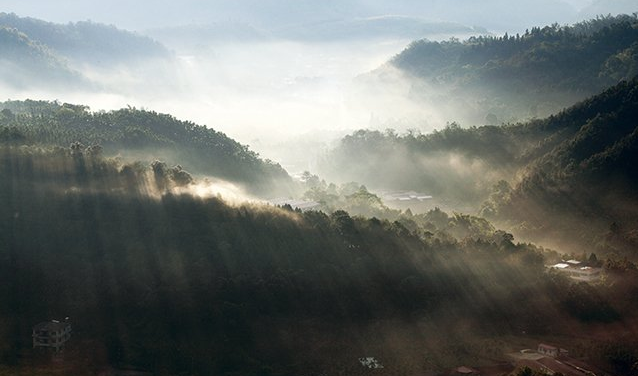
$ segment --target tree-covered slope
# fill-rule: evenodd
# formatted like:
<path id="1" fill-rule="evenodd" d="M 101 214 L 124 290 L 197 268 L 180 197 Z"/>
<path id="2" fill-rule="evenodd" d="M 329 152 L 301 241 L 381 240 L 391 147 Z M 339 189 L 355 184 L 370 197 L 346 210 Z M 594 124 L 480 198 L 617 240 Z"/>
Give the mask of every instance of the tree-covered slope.
<path id="1" fill-rule="evenodd" d="M 27 100 L 3 102 L 0 106 L 4 111 L 0 117 L 0 126 L 6 133 L 17 132 L 20 136 L 15 136 L 16 142 L 43 145 L 54 145 L 66 147 L 73 143 L 78 142 L 87 146 L 100 145 L 106 154 L 150 161 L 158 159 L 174 164 L 180 164 L 193 173 L 213 176 L 242 184 L 252 193 L 268 196 L 286 193 L 291 186 L 291 178 L 278 164 L 262 159 L 254 152 L 223 134 L 212 129 L 186 121 L 180 121 L 169 115 L 131 108 L 108 112 L 90 112 L 86 106 Z"/>
<path id="2" fill-rule="evenodd" d="M 623 79 L 632 79 L 638 72 L 638 19 L 634 16 L 621 15 L 614 17 L 602 17 L 570 26 L 556 25 L 532 28 L 522 35 L 487 36 L 473 37 L 465 41 L 453 40 L 438 42 L 423 40 L 415 41 L 389 63 L 415 80 L 413 94 L 432 101 L 438 96 L 447 96 L 450 103 L 470 103 L 474 111 L 473 124 L 481 122 L 489 114 L 495 115 L 498 122 L 548 115 L 589 96 L 593 95 Z M 420 79 L 435 93 L 423 92 L 418 88 Z M 454 117 L 447 120 L 462 120 Z"/>
<path id="3" fill-rule="evenodd" d="M 66 57 L 77 61 L 103 65 L 111 63 L 126 62 L 138 59 L 159 58 L 165 58 L 169 56 L 169 52 L 159 43 L 147 37 L 130 32 L 118 29 L 114 26 L 95 23 L 88 21 L 64 24 L 58 24 L 28 17 L 20 17 L 15 14 L 0 13 L 0 25 L 18 30 L 33 40 Z"/>
<path id="4" fill-rule="evenodd" d="M 576 243 L 589 242 L 597 236 L 599 241 L 613 222 L 626 223 L 628 232 L 634 231 L 638 222 L 635 161 L 638 108 L 638 78 L 619 84 L 548 118 L 517 124 L 465 128 L 452 124 L 439 131 L 424 135 L 412 132 L 401 136 L 393 132 L 359 131 L 345 137 L 325 158 L 321 172 L 329 178 L 347 177 L 377 189 L 408 190 L 432 194 L 439 203 L 450 202 L 449 206 L 468 207 L 494 219 L 510 219 L 525 232 L 570 238 Z M 584 229 L 588 226 L 596 226 L 589 233 Z"/>
<path id="5" fill-rule="evenodd" d="M 474 37 L 462 42 L 454 40 L 440 43 L 423 40 L 415 42 L 392 60 L 393 64 L 427 80 L 455 83 L 461 81 L 465 83 L 490 84 L 496 81 L 504 86 L 519 87 L 524 84 L 535 84 L 528 89 L 533 91 L 550 89 L 554 90 L 596 92 L 622 79 L 632 78 L 635 74 L 636 62 L 633 57 L 638 39 L 638 21 L 634 15 L 601 18 L 569 26 L 550 26 L 533 28 L 522 35 L 505 35 L 501 37 Z M 631 64 L 618 64 L 624 59 L 630 59 Z"/>
<path id="6" fill-rule="evenodd" d="M 44 45 L 31 39 L 24 33 L 14 28 L 4 26 L 0 22 L 0 66 L 3 72 L 0 79 L 6 84 L 18 88 L 45 82 L 51 85 L 58 85 L 65 84 L 70 86 L 79 85 L 82 81 L 80 74 L 70 69 L 64 60 Z"/>
<path id="7" fill-rule="evenodd" d="M 638 227 L 638 175 L 634 164 L 638 157 L 638 79 L 620 84 L 589 100 L 544 121 L 527 125 L 528 129 L 554 129 L 555 133 L 530 154 L 538 156 L 521 173 L 521 178 L 509 193 L 502 196 L 496 207 L 496 215 L 523 223 L 523 227 L 531 233 L 549 235 L 567 240 L 581 234 L 586 227 L 590 232 L 582 239 L 597 247 L 612 251 L 633 249 L 638 242 L 636 231 Z M 622 227 L 622 231 L 610 231 L 612 224 Z"/>
<path id="8" fill-rule="evenodd" d="M 31 348 L 31 326 L 46 319 L 70 316 L 74 334 L 66 349 L 63 365 L 70 374 L 97 374 L 111 366 L 169 374 L 212 374 L 217 375 L 331 373 L 346 370 L 351 375 L 365 371 L 356 359 L 371 352 L 385 363 L 379 374 L 415 373 L 422 369 L 437 373 L 472 355 L 457 349 L 470 347 L 472 333 L 478 336 L 536 334 L 569 335 L 564 323 L 609 322 L 632 318 L 633 304 L 621 304 L 611 287 L 579 285 L 544 271 L 541 250 L 531 245 L 513 243 L 511 235 L 496 230 L 484 220 L 458 214 L 450 217 L 440 211 L 392 222 L 353 217 L 340 210 L 329 216 L 320 212 L 301 212 L 254 205 L 230 206 L 217 198 L 198 198 L 172 190 L 177 185 L 185 193 L 192 184 L 176 177 L 179 171 L 168 174 L 136 164 L 122 164 L 99 156 L 94 149 L 1 146 L 0 151 L 0 346 L 0 363 L 25 368 L 49 364 Z M 440 360 L 409 368 L 426 354 Z M 396 341 L 401 332 L 413 333 L 403 346 Z M 405 353 L 395 346 L 424 348 L 416 353 Z"/>
<path id="9" fill-rule="evenodd" d="M 60 89 L 90 91 L 107 89 L 118 91 L 124 90 L 122 78 L 127 76 L 144 82 L 147 86 L 155 83 L 158 77 L 162 77 L 161 84 L 167 84 L 173 82 L 175 70 L 172 54 L 161 44 L 147 37 L 105 25 L 88 21 L 64 24 L 58 24 L 27 17 L 0 12 L 0 64 L 3 69 L 0 73 L 0 83 L 24 90 L 28 89 L 44 91 Z"/>

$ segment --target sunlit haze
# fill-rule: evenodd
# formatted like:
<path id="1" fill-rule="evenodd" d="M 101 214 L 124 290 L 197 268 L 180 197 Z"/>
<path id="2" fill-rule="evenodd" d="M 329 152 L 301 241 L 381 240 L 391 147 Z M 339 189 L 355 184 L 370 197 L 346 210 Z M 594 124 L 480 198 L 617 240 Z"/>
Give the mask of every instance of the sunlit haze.
<path id="1" fill-rule="evenodd" d="M 315 148 L 356 129 L 377 128 L 419 129 L 424 132 L 443 127 L 448 121 L 458 121 L 467 125 L 479 123 L 483 120 L 450 115 L 450 111 L 441 112 L 436 105 L 409 100 L 410 85 L 396 86 L 402 77 L 394 76 L 392 88 L 378 88 L 371 95 L 360 89 L 354 79 L 380 67 L 415 39 L 445 40 L 453 36 L 462 39 L 475 35 L 519 31 L 542 24 L 575 22 L 583 10 L 593 6 L 588 0 L 565 2 L 546 0 L 546 7 L 530 1 L 517 3 L 492 1 L 477 8 L 474 2 L 377 2 L 241 1 L 220 1 L 208 2 L 191 0 L 187 2 L 156 1 L 149 3 L 75 1 L 61 7 L 54 2 L 38 1 L 2 2 L 1 10 L 53 22 L 73 22 L 87 20 L 109 24 L 158 39 L 172 52 L 171 61 L 140 60 L 127 64 L 93 66 L 72 60 L 69 65 L 97 84 L 100 89 L 80 90 L 25 88 L 21 89 L 4 88 L 1 95 L 6 99 L 37 98 L 89 105 L 93 111 L 122 108 L 128 105 L 166 113 L 220 130 L 271 159 L 281 162 L 294 173 L 313 167 L 313 158 L 306 150 L 309 140 Z M 349 25 L 360 20 L 410 15 L 381 27 L 367 24 Z M 439 32 L 426 25 L 433 22 L 447 26 Z M 368 25 L 367 34 L 351 35 L 362 25 Z M 294 150 L 296 145 L 303 145 L 303 158 Z M 610 12 L 619 6 L 610 3 Z"/>

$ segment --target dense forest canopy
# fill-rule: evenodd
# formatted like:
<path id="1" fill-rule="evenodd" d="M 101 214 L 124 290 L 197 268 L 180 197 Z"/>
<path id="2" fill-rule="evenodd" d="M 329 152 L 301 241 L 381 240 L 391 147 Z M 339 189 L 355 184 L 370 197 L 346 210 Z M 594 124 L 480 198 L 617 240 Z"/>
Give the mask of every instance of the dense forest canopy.
<path id="1" fill-rule="evenodd" d="M 506 220 L 527 235 L 557 237 L 573 246 L 591 245 L 594 239 L 605 249 L 604 238 L 610 224 L 616 222 L 625 224 L 627 240 L 620 248 L 626 252 L 634 248 L 638 198 L 635 193 L 636 175 L 633 163 L 636 159 L 636 122 L 638 107 L 638 78 L 619 84 L 556 115 L 541 120 L 498 126 L 489 125 L 478 127 L 463 128 L 456 124 L 450 124 L 444 129 L 428 134 L 413 132 L 401 135 L 391 131 L 382 132 L 361 130 L 343 138 L 337 147 L 325 157 L 322 172 L 330 179 L 344 177 L 361 182 L 375 189 L 413 190 L 433 195 L 439 204 L 468 208 L 494 220 Z"/>
<path id="2" fill-rule="evenodd" d="M 4 145 L 0 149 L 0 216 L 1 264 L 0 283 L 0 356 L 4 364 L 37 364 L 37 353 L 30 350 L 31 325 L 49 317 L 73 317 L 75 346 L 69 356 L 88 360 L 74 362 L 73 373 L 94 373 L 106 364 L 168 373 L 261 374 L 292 374 L 311 371 L 319 373 L 356 364 L 356 354 L 371 349 L 381 352 L 388 371 L 407 371 L 401 354 L 392 354 L 387 347 L 393 332 L 422 327 L 412 341 L 425 344 L 427 338 L 465 337 L 461 344 L 469 345 L 468 333 L 480 337 L 525 331 L 530 334 L 565 333 L 565 322 L 615 322 L 633 317 L 634 304 L 619 303 L 616 290 L 577 284 L 544 270 L 542 248 L 514 242 L 512 236 L 478 218 L 435 210 L 420 216 L 403 216 L 395 222 L 352 216 L 341 210 L 330 215 L 251 205 L 230 206 L 217 198 L 197 198 L 174 190 L 194 183 L 179 170 L 159 166 L 127 165 L 100 156 L 97 150 L 76 145 L 70 149 Z M 427 348 L 444 359 L 459 341 L 442 340 L 436 348 Z M 343 353 L 329 360 L 334 351 L 318 351 L 326 334 Z M 459 321 L 466 322 L 460 332 L 435 330 Z M 443 359 L 428 366 L 435 370 L 450 366 Z M 339 331 L 353 337 L 340 339 Z"/>
<path id="3" fill-rule="evenodd" d="M 180 164 L 193 173 L 218 177 L 242 184 L 252 193 L 265 196 L 286 194 L 292 187 L 292 180 L 281 166 L 270 161 L 261 159 L 256 153 L 222 133 L 209 128 L 186 121 L 181 121 L 169 115 L 132 108 L 106 112 L 92 112 L 85 106 L 54 102 L 25 100 L 0 103 L 0 134 L 6 137 L 19 137 L 21 142 L 39 145 L 55 145 L 65 147 L 77 142 L 87 146 L 100 145 L 107 155 L 119 155 L 125 158 L 135 158 L 150 161 L 158 159 L 174 164 Z"/>
<path id="4" fill-rule="evenodd" d="M 535 82 L 532 90 L 550 89 L 568 91 L 582 91 L 592 94 L 623 79 L 633 78 L 636 73 L 636 61 L 618 61 L 634 56 L 638 40 L 638 17 L 621 15 L 614 17 L 602 17 L 569 26 L 554 25 L 534 28 L 521 35 L 485 36 L 472 37 L 465 41 L 453 40 L 441 42 L 415 41 L 404 51 L 393 59 L 393 64 L 425 79 L 446 82 L 462 81 L 466 84 L 501 83 L 514 87 Z"/>
<path id="5" fill-rule="evenodd" d="M 407 74 L 412 86 L 411 96 L 436 102 L 446 97 L 445 103 L 470 106 L 472 110 L 457 108 L 462 113 L 468 113 L 464 118 L 455 117 L 454 111 L 447 114 L 450 120 L 470 121 L 474 124 L 486 122 L 496 124 L 513 120 L 546 116 L 615 84 L 622 80 L 632 79 L 638 72 L 638 19 L 636 14 L 600 17 L 569 26 L 554 25 L 529 29 L 523 34 L 496 36 L 476 36 L 463 41 L 452 39 L 440 42 L 424 40 L 415 41 L 391 61 L 388 67 L 394 67 Z"/>

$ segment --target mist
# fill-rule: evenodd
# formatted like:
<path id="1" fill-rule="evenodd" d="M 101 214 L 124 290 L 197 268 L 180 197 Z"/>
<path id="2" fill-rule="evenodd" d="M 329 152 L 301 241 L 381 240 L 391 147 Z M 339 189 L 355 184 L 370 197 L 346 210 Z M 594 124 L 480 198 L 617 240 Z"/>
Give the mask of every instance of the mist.
<path id="1" fill-rule="evenodd" d="M 393 89 L 364 93 L 365 85 L 355 77 L 380 67 L 403 48 L 410 40 L 382 40 L 373 42 L 366 40 L 303 43 L 279 39 L 259 41 L 214 41 L 202 48 L 180 50 L 178 45 L 173 46 L 170 58 L 154 58 L 101 65 L 70 60 L 69 66 L 92 84 L 71 90 L 65 85 L 38 85 L 30 81 L 21 87 L 6 88 L 1 92 L 6 99 L 43 99 L 87 105 L 94 111 L 120 109 L 128 106 L 172 114 L 180 119 L 192 121 L 222 132 L 257 151 L 264 157 L 277 161 L 293 174 L 314 168 L 316 156 L 308 150 L 319 152 L 331 142 L 357 129 L 373 127 L 396 127 L 398 122 L 405 122 L 405 128 L 413 128 L 417 124 L 427 132 L 446 120 L 436 116 L 429 107 L 407 99 L 409 85 L 397 86 L 398 79 L 392 83 Z M 436 35 L 444 39 L 450 35 Z"/>
<path id="2" fill-rule="evenodd" d="M 351 1 L 314 3 L 303 0 L 293 3 L 278 1 L 205 2 L 192 0 L 185 4 L 168 2 L 103 3 L 74 1 L 62 12 L 53 4 L 41 1 L 26 1 L 4 5 L 4 10 L 53 22 L 74 22 L 87 19 L 134 31 L 136 39 L 149 36 L 162 45 L 152 45 L 154 51 L 165 48 L 168 53 L 145 57 L 128 50 L 112 60 L 82 59 L 79 51 L 58 54 L 70 71 L 81 76 L 80 83 L 70 90 L 68 85 L 48 85 L 44 78 L 4 87 L 0 93 L 4 99 L 43 99 L 87 105 L 94 111 L 109 110 L 130 106 L 170 114 L 223 132 L 267 158 L 278 162 L 292 174 L 316 168 L 318 156 L 340 138 L 358 129 L 395 129 L 399 131 L 414 129 L 427 133 L 453 121 L 466 125 L 481 124 L 485 117 L 484 110 L 462 98 L 455 102 L 442 98 L 439 89 L 417 81 L 386 63 L 416 39 L 440 40 L 521 31 L 536 25 L 575 22 L 582 12 L 606 9 L 597 2 L 584 0 L 506 3 L 494 0 L 478 6 L 467 1 L 419 3 L 407 0 L 392 3 Z M 617 2 L 609 10 L 625 11 L 633 4 Z M 499 121 L 509 121 L 509 117 L 499 115 Z M 144 17 L 150 8 L 154 17 Z"/>

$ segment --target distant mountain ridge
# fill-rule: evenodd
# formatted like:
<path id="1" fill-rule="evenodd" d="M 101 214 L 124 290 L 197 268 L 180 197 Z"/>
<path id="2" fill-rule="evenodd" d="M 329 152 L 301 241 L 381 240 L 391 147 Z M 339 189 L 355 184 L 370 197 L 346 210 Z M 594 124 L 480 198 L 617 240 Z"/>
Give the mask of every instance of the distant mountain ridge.
<path id="1" fill-rule="evenodd" d="M 147 59 L 171 61 L 172 55 L 163 45 L 147 37 L 101 24 L 94 23 L 89 21 L 65 24 L 57 24 L 27 17 L 20 17 L 14 14 L 0 13 L 0 64 L 6 67 L 0 75 L 0 81 L 17 88 L 32 88 L 45 89 L 64 85 L 70 88 L 91 90 L 104 85 L 92 81 L 85 72 L 86 68 L 112 72 L 114 66 L 123 67 L 131 71 L 138 69 L 137 64 Z"/>
<path id="2" fill-rule="evenodd" d="M 59 85 L 63 83 L 74 85 L 80 84 L 82 80 L 81 75 L 70 68 L 65 60 L 43 45 L 31 39 L 25 34 L 17 29 L 4 26 L 0 26 L 0 65 L 5 73 L 0 79 L 10 86 L 17 87 L 22 87 L 26 85 L 32 85 L 41 80 L 46 80 L 53 85 Z"/>
<path id="3" fill-rule="evenodd" d="M 131 32 L 119 29 L 112 25 L 107 25 L 86 21 L 64 24 L 58 24 L 29 17 L 20 17 L 15 14 L 0 13 L 0 26 L 4 26 L 17 29 L 39 43 L 59 53 L 72 59 L 94 63 L 105 63 L 123 61 L 140 58 L 159 57 L 167 57 L 170 53 L 164 46 L 148 37 Z"/>
<path id="4" fill-rule="evenodd" d="M 394 39 L 409 39 L 428 37 L 434 37 L 457 34 L 469 35 L 478 33 L 487 34 L 488 30 L 478 27 L 471 27 L 458 23 L 450 22 L 432 21 L 418 17 L 395 15 L 383 15 L 383 16 L 320 20 L 313 22 L 297 23 L 267 27 L 256 27 L 248 23 L 237 21 L 216 22 L 159 28 L 148 30 L 148 34 L 168 45 L 182 49 L 184 44 L 189 45 L 202 46 L 212 42 L 253 41 L 267 41 L 282 40 L 314 43 L 359 40 Z"/>

